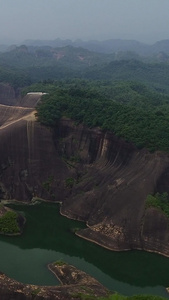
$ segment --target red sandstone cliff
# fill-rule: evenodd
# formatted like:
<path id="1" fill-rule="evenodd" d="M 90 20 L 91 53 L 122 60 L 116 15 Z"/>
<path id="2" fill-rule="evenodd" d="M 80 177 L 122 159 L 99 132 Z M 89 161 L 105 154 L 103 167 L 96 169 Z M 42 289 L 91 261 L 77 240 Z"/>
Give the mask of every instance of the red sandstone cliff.
<path id="1" fill-rule="evenodd" d="M 169 241 L 168 220 L 163 213 L 154 208 L 146 210 L 145 205 L 146 196 L 152 193 L 169 191 L 169 154 L 157 152 L 152 154 L 145 150 L 139 151 L 132 145 L 116 137 L 112 134 L 103 132 L 98 129 L 89 129 L 82 125 L 76 126 L 72 121 L 65 119 L 61 120 L 54 132 L 38 123 L 35 118 L 33 106 L 39 100 L 33 95 L 22 100 L 19 107 L 0 106 L 1 115 L 0 140 L 0 170 L 1 174 L 0 185 L 0 199 L 15 199 L 23 201 L 30 201 L 33 197 L 37 197 L 57 201 L 62 201 L 61 213 L 71 218 L 79 219 L 87 222 L 89 228 L 77 233 L 83 237 L 89 239 L 105 247 L 115 250 L 143 249 L 169 255 Z"/>
<path id="2" fill-rule="evenodd" d="M 169 191 L 169 186 L 168 182 L 169 176 L 169 155 L 164 153 L 157 152 L 152 154 L 145 150 L 139 151 L 132 145 L 120 139 L 109 133 L 104 133 L 99 130 L 90 130 L 82 126 L 75 127 L 72 122 L 68 120 L 62 120 L 58 134 L 62 140 L 62 155 L 70 158 L 75 155 L 78 156 L 83 168 L 79 167 L 77 183 L 74 184 L 71 195 L 63 201 L 61 212 L 66 216 L 86 221 L 90 228 L 80 231 L 78 235 L 93 241 L 105 247 L 116 250 L 142 249 L 159 252 L 169 256 L 169 240 L 168 219 L 163 213 L 154 208 L 145 209 L 145 202 L 147 195 L 157 192 L 164 192 Z"/>

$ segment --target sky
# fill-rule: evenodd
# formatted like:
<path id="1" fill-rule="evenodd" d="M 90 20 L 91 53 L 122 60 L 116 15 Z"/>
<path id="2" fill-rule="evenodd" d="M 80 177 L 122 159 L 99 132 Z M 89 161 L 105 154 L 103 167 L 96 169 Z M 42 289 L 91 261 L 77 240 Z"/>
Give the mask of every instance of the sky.
<path id="1" fill-rule="evenodd" d="M 94 40 L 120 39 L 132 39 L 151 44 L 159 40 L 169 39 L 169 0 L 0 0 L 0 44 L 11 42 L 21 42 L 28 39 L 39 39 L 52 40 L 57 38 L 74 40 L 78 39 L 87 40 L 96 39 Z"/>

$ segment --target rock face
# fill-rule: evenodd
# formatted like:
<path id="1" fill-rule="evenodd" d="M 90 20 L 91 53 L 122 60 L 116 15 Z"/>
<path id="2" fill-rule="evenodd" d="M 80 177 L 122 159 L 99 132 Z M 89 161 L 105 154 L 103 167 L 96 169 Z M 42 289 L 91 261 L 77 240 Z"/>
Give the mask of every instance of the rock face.
<path id="1" fill-rule="evenodd" d="M 113 250 L 142 249 L 161 253 L 169 257 L 169 239 L 168 220 L 163 213 L 154 208 L 145 209 L 145 202 L 147 195 L 157 192 L 169 192 L 169 154 L 158 152 L 151 154 L 144 149 L 140 151 L 131 144 L 126 142 L 110 133 L 105 133 L 98 129 L 89 129 L 81 125 L 76 126 L 71 120 L 62 119 L 53 132 L 36 121 L 34 107 L 39 99 L 37 95 L 30 95 L 20 101 L 20 107 L 0 106 L 1 114 L 0 141 L 0 199 L 15 199 L 23 201 L 30 201 L 33 197 L 37 197 L 62 202 L 61 213 L 68 217 L 83 220 L 88 224 L 88 228 L 77 233 L 80 236 Z"/>
<path id="2" fill-rule="evenodd" d="M 81 299 L 80 295 L 84 294 L 87 295 L 91 295 L 96 297 L 108 296 L 108 291 L 100 283 L 90 276 L 72 266 L 65 264 L 61 266 L 54 264 L 50 264 L 49 268 L 57 277 L 60 281 L 62 285 L 60 286 L 50 286 L 52 287 L 44 286 L 28 285 L 20 283 L 8 277 L 2 273 L 0 275 L 0 299 L 3 300 L 13 300 L 11 299 L 20 300 L 62 300 Z"/>
<path id="3" fill-rule="evenodd" d="M 34 197 L 38 197 L 51 200 L 52 199 L 61 201 L 64 196 L 64 179 L 69 172 L 68 168 L 58 155 L 53 140 L 53 135 L 50 129 L 40 125 L 36 120 L 34 107 L 41 96 L 35 95 L 30 95 L 22 99 L 22 106 L 14 106 L 0 105 L 0 136 L 1 140 L 0 149 L 0 172 L 1 176 L 0 183 L 0 199 L 15 199 L 23 201 L 29 201 Z"/>
<path id="4" fill-rule="evenodd" d="M 71 218 L 75 218 L 87 222 L 89 228 L 76 233 L 80 236 L 95 242 L 107 248 L 114 250 L 145 249 L 144 250 L 159 252 L 165 255 L 169 256 L 169 240 L 168 219 L 163 213 L 154 208 L 145 209 L 145 201 L 147 195 L 157 192 L 169 192 L 169 187 L 168 183 L 169 175 L 168 171 L 169 163 L 169 155 L 158 152 L 151 154 L 145 150 L 138 151 L 133 145 L 120 139 L 109 133 L 103 133 L 98 129 L 90 130 L 82 126 L 75 127 L 70 120 L 61 121 L 60 131 L 56 133 L 62 140 L 62 155 L 70 158 L 76 155 L 79 159 L 81 167 L 77 168 L 78 175 L 77 182 L 73 187 L 70 196 L 62 203 L 61 213 Z"/>
<path id="5" fill-rule="evenodd" d="M 0 83 L 0 102 L 1 104 L 10 105 L 16 105 L 17 99 L 17 92 L 9 85 L 10 84 Z"/>

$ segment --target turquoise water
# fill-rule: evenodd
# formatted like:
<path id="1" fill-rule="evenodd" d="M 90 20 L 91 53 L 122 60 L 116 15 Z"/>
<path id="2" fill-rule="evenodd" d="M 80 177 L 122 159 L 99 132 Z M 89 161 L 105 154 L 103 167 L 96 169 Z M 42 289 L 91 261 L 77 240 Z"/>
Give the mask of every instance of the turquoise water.
<path id="1" fill-rule="evenodd" d="M 76 236 L 72 232 L 74 228 L 85 228 L 85 224 L 62 217 L 59 213 L 59 207 L 57 204 L 45 203 L 40 203 L 42 204 L 31 206 L 18 205 L 12 207 L 24 214 L 27 220 L 23 236 L 9 237 L 0 236 L 0 270 L 16 280 L 26 283 L 45 285 L 54 285 L 59 283 L 54 276 L 47 268 L 48 263 L 61 259 L 85 271 L 93 276 L 109 289 L 114 290 L 124 295 L 143 294 L 151 294 L 169 297 L 165 289 L 169 284 L 169 259 L 162 256 L 141 251 L 115 252 L 110 251 L 91 243 Z"/>

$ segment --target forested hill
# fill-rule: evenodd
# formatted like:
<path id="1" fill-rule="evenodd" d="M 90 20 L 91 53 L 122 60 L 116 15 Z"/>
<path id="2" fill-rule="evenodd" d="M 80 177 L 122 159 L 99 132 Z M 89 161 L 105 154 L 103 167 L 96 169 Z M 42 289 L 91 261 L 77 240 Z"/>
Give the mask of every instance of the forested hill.
<path id="1" fill-rule="evenodd" d="M 114 82 L 74 80 L 67 82 L 58 82 L 51 84 L 38 84 L 31 87 L 24 92 L 40 90 L 49 93 L 49 95 L 44 96 L 37 108 L 39 121 L 48 126 L 55 126 L 58 120 L 63 116 L 69 117 L 78 123 L 83 123 L 90 127 L 99 127 L 106 131 L 110 131 L 129 142 L 133 142 L 138 148 L 146 148 L 152 151 L 158 150 L 169 151 L 169 133 L 168 129 L 169 119 L 169 97 L 153 91 L 138 82 Z"/>
<path id="2" fill-rule="evenodd" d="M 169 147 L 169 135 L 168 131 L 169 111 L 168 107 L 169 99 L 169 86 L 168 82 L 169 74 L 169 62 L 145 62 L 128 53 L 125 54 L 128 59 L 124 59 L 124 54 L 121 58 L 115 54 L 105 55 L 107 54 L 96 53 L 80 48 L 67 47 L 59 48 L 44 47 L 42 48 L 29 48 L 23 45 L 15 48 L 8 52 L 0 54 L 0 81 L 9 83 L 16 88 L 24 87 L 39 82 L 44 82 L 37 85 L 32 86 L 26 91 L 40 91 L 49 92 L 49 94 L 38 108 L 39 119 L 45 124 L 53 126 L 58 119 L 62 116 L 69 116 L 77 122 L 81 122 L 91 127 L 98 126 L 105 130 L 109 130 L 128 141 L 132 142 L 138 147 L 145 147 L 151 151 L 158 150 L 168 151 Z"/>
<path id="3" fill-rule="evenodd" d="M 131 80 L 135 80 L 146 84 L 157 91 L 162 92 L 169 92 L 168 77 L 169 79 L 169 64 L 165 63 L 146 63 L 136 60 L 121 60 L 119 61 L 113 61 L 103 66 L 96 66 L 92 67 L 86 72 L 85 77 L 89 79 L 100 80 L 124 80 L 126 81 Z"/>
<path id="4" fill-rule="evenodd" d="M 109 54 L 95 53 L 82 48 L 66 47 L 59 48 L 43 47 L 28 47 L 24 46 L 16 47 L 10 51 L 4 53 L 0 53 L 0 81 L 11 83 L 14 87 L 22 87 L 39 81 L 48 80 L 57 80 L 75 78 L 97 80 L 121 80 L 125 81 L 132 80 L 136 80 L 145 84 L 157 91 L 164 93 L 168 93 L 169 91 L 168 79 L 169 75 L 169 58 L 166 56 L 164 61 L 159 59 L 157 60 L 153 58 L 145 59 L 145 57 L 141 57 L 135 53 L 129 52 L 121 52 Z"/>
<path id="5" fill-rule="evenodd" d="M 69 46 L 61 48 L 41 47 L 43 48 L 35 47 L 28 47 L 24 46 L 16 47 L 10 51 L 4 53 L 0 53 L 0 66 L 2 69 L 6 69 L 6 72 L 9 73 L 9 80 L 14 71 L 17 74 L 24 72 L 27 77 L 33 82 L 50 79 L 58 79 L 74 77 L 82 77 L 86 69 L 90 68 L 90 66 L 99 64 L 100 65 L 112 61 L 114 55 L 108 55 L 91 52 L 82 48 L 74 48 Z"/>
<path id="6" fill-rule="evenodd" d="M 81 47 L 88 50 L 103 53 L 111 53 L 119 51 L 130 51 L 135 52 L 139 54 L 145 55 L 147 54 L 151 55 L 155 53 L 163 52 L 169 54 L 169 40 L 164 40 L 158 41 L 155 43 L 151 45 L 143 43 L 140 42 L 135 40 L 113 39 L 106 40 L 100 41 L 96 40 L 84 41 L 80 39 L 73 41 L 69 39 L 65 40 L 63 40 L 58 38 L 54 40 L 28 40 L 24 41 L 24 44 L 28 46 L 46 46 L 46 45 L 50 46 L 54 48 L 59 47 L 70 46 L 77 47 Z"/>
<path id="7" fill-rule="evenodd" d="M 7 83 L 8 83 L 14 87 L 15 88 L 27 86 L 31 84 L 32 82 L 32 81 L 29 75 L 23 70 L 18 70 L 18 68 L 13 68 L 9 66 L 5 66 L 0 63 L 0 82 Z"/>

